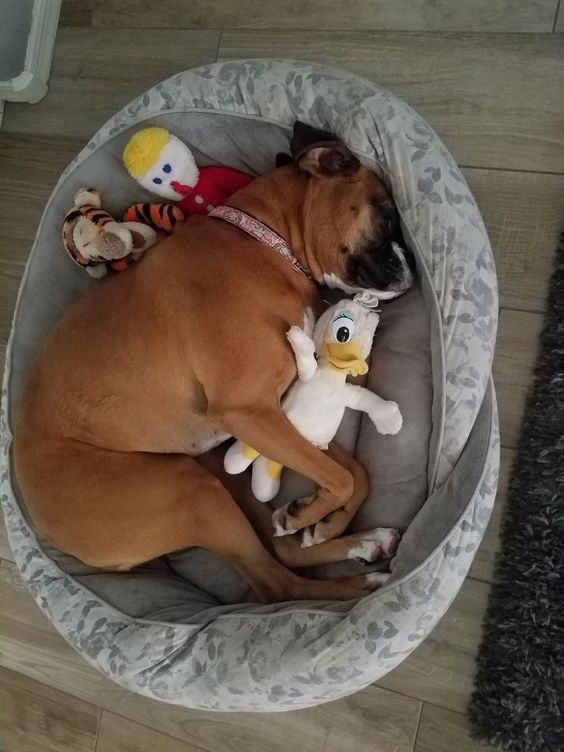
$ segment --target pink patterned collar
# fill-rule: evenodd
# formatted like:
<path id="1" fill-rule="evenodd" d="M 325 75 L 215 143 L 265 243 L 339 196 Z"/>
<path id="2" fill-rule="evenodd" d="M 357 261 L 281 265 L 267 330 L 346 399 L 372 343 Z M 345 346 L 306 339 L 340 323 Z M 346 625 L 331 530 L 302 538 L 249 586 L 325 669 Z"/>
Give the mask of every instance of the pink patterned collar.
<path id="1" fill-rule="evenodd" d="M 227 206 L 217 206 L 207 216 L 219 218 L 237 227 L 264 244 L 272 248 L 290 263 L 294 270 L 309 278 L 312 277 L 307 270 L 296 257 L 291 248 L 285 240 L 270 228 L 250 215 L 238 209 Z"/>

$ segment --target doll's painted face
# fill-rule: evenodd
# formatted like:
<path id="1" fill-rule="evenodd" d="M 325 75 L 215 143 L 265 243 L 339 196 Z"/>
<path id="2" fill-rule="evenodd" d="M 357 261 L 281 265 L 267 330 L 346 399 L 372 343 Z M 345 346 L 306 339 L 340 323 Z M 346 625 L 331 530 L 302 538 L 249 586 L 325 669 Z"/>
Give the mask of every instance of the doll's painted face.
<path id="1" fill-rule="evenodd" d="M 171 135 L 169 140 L 163 147 L 154 163 L 142 177 L 138 178 L 139 183 L 148 190 L 170 200 L 178 201 L 188 194 L 197 183 L 199 178 L 199 172 L 191 151 L 179 139 Z"/>

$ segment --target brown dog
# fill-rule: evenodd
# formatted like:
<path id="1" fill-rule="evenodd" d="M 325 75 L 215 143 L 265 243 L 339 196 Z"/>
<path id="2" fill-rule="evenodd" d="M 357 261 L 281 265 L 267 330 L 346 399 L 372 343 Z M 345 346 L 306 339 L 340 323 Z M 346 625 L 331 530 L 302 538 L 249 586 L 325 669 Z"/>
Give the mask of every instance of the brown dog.
<path id="1" fill-rule="evenodd" d="M 35 524 L 57 547 L 96 567 L 124 570 L 163 554 L 192 546 L 204 547 L 229 558 L 263 600 L 360 597 L 375 585 L 370 575 L 326 581 L 305 579 L 287 569 L 347 558 L 359 545 L 379 539 L 377 533 L 348 536 L 303 549 L 295 536 L 273 540 L 266 508 L 257 503 L 250 511 L 255 529 L 217 478 L 194 458 L 233 435 L 264 455 L 314 480 L 318 489 L 306 503 L 292 503 L 285 516 L 285 532 L 292 532 L 326 518 L 328 539 L 342 534 L 368 492 L 365 473 L 355 460 L 334 445 L 326 454 L 313 447 L 296 431 L 279 407 L 279 400 L 296 376 L 295 360 L 284 333 L 293 325 L 303 326 L 306 309 L 320 310 L 317 287 L 273 250 L 218 218 L 199 218 L 189 222 L 126 272 L 109 279 L 69 309 L 51 332 L 33 368 L 25 391 L 15 437 L 15 466 L 24 497 Z M 411 274 L 404 258 L 390 245 L 396 214 L 382 182 L 333 136 L 297 123 L 292 144 L 294 163 L 274 170 L 235 195 L 229 203 L 255 217 L 284 237 L 313 278 L 348 290 L 371 287 L 393 296 L 411 284 Z"/>

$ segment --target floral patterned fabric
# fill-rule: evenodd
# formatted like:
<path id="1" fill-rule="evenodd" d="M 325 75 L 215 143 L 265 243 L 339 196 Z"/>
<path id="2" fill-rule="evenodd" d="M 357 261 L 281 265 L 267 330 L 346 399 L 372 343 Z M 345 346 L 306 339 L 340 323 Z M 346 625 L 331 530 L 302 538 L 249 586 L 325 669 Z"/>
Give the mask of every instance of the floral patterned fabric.
<path id="1" fill-rule="evenodd" d="M 145 695 L 195 708 L 225 710 L 280 710 L 311 706 L 355 692 L 394 668 L 430 633 L 458 591 L 483 534 L 495 497 L 499 459 L 499 440 L 491 371 L 497 320 L 497 285 L 492 253 L 478 209 L 455 162 L 430 127 L 399 98 L 367 80 L 315 65 L 277 60 L 250 60 L 215 64 L 176 75 L 139 97 L 110 120 L 70 165 L 59 184 L 87 158 L 129 127 L 163 113 L 218 112 L 288 126 L 298 119 L 342 135 L 364 162 L 380 171 L 391 186 L 402 220 L 404 235 L 416 254 L 427 301 L 432 311 L 436 404 L 429 473 L 430 496 L 425 506 L 442 508 L 456 495 L 456 515 L 446 536 L 442 534 L 424 561 L 398 568 L 390 584 L 360 601 L 343 604 L 275 604 L 271 606 L 244 605 L 200 612 L 181 623 L 135 619 L 122 613 L 63 571 L 43 550 L 20 507 L 11 473 L 10 379 L 14 377 L 13 356 L 22 345 L 18 338 L 18 311 L 24 311 L 30 271 L 39 251 L 34 246 L 22 284 L 8 350 L 2 395 L 0 493 L 8 534 L 18 567 L 41 609 L 65 638 L 92 664 L 123 686 Z"/>

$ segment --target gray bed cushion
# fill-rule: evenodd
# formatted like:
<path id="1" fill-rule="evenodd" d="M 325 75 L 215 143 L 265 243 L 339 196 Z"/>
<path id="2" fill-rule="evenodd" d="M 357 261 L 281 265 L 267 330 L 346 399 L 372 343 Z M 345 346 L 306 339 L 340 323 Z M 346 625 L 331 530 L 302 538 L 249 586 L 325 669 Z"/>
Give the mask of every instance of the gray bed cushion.
<path id="1" fill-rule="evenodd" d="M 69 643 L 106 676 L 140 694 L 191 707 L 220 710 L 282 710 L 319 704 L 358 691 L 398 665 L 431 631 L 456 595 L 483 535 L 494 501 L 499 463 L 499 433 L 491 370 L 497 318 L 497 288 L 493 257 L 479 211 L 454 160 L 427 124 L 400 99 L 373 83 L 338 70 L 295 61 L 249 60 L 218 63 L 177 74 L 138 97 L 106 123 L 67 169 L 49 201 L 23 278 L 7 353 L 0 414 L 0 498 L 16 565 L 40 608 Z M 163 122 L 193 129 L 201 157 L 224 163 L 231 152 L 234 166 L 244 167 L 249 159 L 270 167 L 272 143 L 260 140 L 264 132 L 284 145 L 293 120 L 298 119 L 342 135 L 366 164 L 382 174 L 392 187 L 404 234 L 417 259 L 421 292 L 429 320 L 433 380 L 427 498 L 403 536 L 387 586 L 357 601 L 218 605 L 215 596 L 181 577 L 187 554 L 151 562 L 129 574 L 111 575 L 87 571 L 79 562 L 66 559 L 57 564 L 27 522 L 11 465 L 11 431 L 23 376 L 36 349 L 59 312 L 92 284 L 66 258 L 54 240 L 78 182 L 95 175 L 100 189 L 126 188 L 116 145 L 127 129 Z M 228 117 L 230 137 L 216 144 L 205 140 L 211 131 L 201 126 L 211 114 L 210 127 Z M 200 558 L 191 562 L 190 575 L 204 581 L 219 562 Z M 232 597 L 238 584 L 225 575 L 224 583 Z M 100 150 L 103 169 L 87 161 Z M 246 493 L 244 477 L 231 480 L 244 486 L 236 493 Z M 240 154 L 244 137 L 247 151 Z"/>
<path id="2" fill-rule="evenodd" d="M 404 421 L 401 431 L 396 436 L 380 436 L 367 416 L 363 417 L 356 452 L 357 457 L 367 469 L 370 477 L 370 492 L 367 502 L 360 510 L 353 523 L 354 531 L 374 527 L 398 527 L 403 534 L 424 503 L 428 492 L 427 473 L 432 425 L 433 377 L 432 372 L 429 315 L 425 305 L 421 289 L 418 285 L 402 297 L 385 305 L 377 332 L 367 386 L 382 397 L 398 401 Z"/>
<path id="3" fill-rule="evenodd" d="M 372 484 L 370 495 L 352 528 L 363 529 L 379 526 L 399 526 L 404 530 L 426 497 L 432 395 L 429 320 L 421 290 L 415 289 L 396 302 L 382 303 L 381 323 L 377 329 L 368 384 L 383 396 L 398 401 L 404 415 L 405 426 L 397 437 L 380 437 L 369 422 L 361 423 L 361 413 L 348 411 L 336 438 L 343 447 L 354 453 L 360 433 L 359 456 L 370 469 Z M 121 163 L 122 148 L 136 128 L 117 135 L 80 165 L 54 196 L 40 233 L 47 250 L 30 271 L 28 285 L 37 289 L 28 306 L 20 312 L 22 345 L 13 355 L 13 366 L 19 376 L 11 380 L 11 410 L 16 410 L 26 372 L 45 334 L 63 310 L 76 298 L 98 283 L 69 261 L 60 245 L 60 221 L 71 205 L 74 192 L 82 185 L 94 185 L 100 190 L 104 207 L 118 215 L 133 201 L 155 199 L 129 178 Z M 166 567 L 160 569 L 161 587 L 153 589 L 154 604 L 146 588 L 131 588 L 128 578 L 96 573 L 50 547 L 50 554 L 67 572 L 89 572 L 78 577 L 94 591 L 129 613 L 161 613 L 164 599 L 167 604 L 165 577 L 170 577 L 170 588 L 184 615 L 186 598 L 201 590 L 201 595 L 194 601 L 204 607 L 214 603 L 236 603 L 254 598 L 239 575 L 227 562 L 206 551 L 192 549 L 165 557 Z M 225 164 L 257 174 L 273 168 L 276 152 L 289 150 L 290 129 L 255 120 L 243 122 L 238 118 L 193 112 L 188 121 L 183 115 L 175 114 L 151 119 L 148 124 L 164 125 L 189 144 L 200 164 Z M 273 505 L 279 505 L 313 489 L 310 482 L 286 470 L 281 492 Z M 235 483 L 235 494 L 250 493 L 248 473 Z M 334 302 L 340 295 L 325 288 L 322 295 L 327 302 Z M 401 499 L 393 501 L 399 477 L 404 479 Z M 234 480 L 222 475 L 227 486 L 233 488 Z M 221 457 L 226 449 L 225 445 L 214 451 Z M 350 563 L 348 570 L 358 569 L 359 565 Z M 152 571 L 153 564 L 139 572 Z M 184 581 L 188 592 L 181 592 Z"/>

